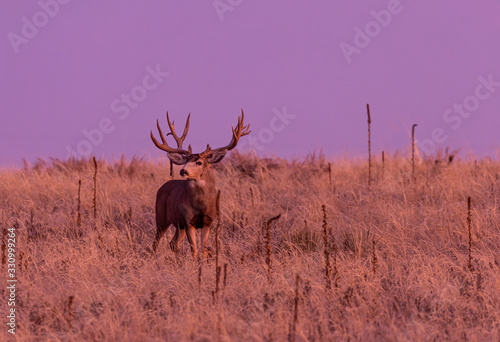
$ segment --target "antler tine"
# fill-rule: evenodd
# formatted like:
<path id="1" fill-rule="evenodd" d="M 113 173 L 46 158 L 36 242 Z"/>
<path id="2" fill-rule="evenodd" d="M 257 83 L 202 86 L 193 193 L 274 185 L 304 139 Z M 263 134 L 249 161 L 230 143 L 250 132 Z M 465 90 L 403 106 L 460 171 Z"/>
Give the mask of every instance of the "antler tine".
<path id="1" fill-rule="evenodd" d="M 162 140 L 162 144 L 158 142 L 154 136 L 151 130 L 151 138 L 156 147 L 164 151 L 174 153 L 179 153 L 183 154 L 188 155 L 192 154 L 191 146 L 189 146 L 188 151 L 182 149 L 182 144 L 187 134 L 189 127 L 189 114 L 183 134 L 179 139 L 175 131 L 174 123 L 170 121 L 169 115 L 167 110 L 167 121 L 171 132 L 166 135 L 172 134 L 177 143 L 177 148 L 173 148 L 169 146 L 157 120 L 157 126 L 161 140 Z"/>
<path id="2" fill-rule="evenodd" d="M 174 138 L 177 144 L 178 148 L 182 148 L 182 145 L 187 135 L 190 124 L 190 113 L 189 113 L 183 133 L 180 138 L 177 134 L 175 130 L 174 122 L 172 121 L 171 123 L 168 112 L 167 110 L 167 121 L 171 132 L 168 134 L 171 134 Z"/>
<path id="3" fill-rule="evenodd" d="M 190 113 L 189 113 L 186 121 L 185 128 L 181 137 L 182 141 L 184 140 L 187 135 L 190 124 Z"/>
<path id="4" fill-rule="evenodd" d="M 251 131 L 249 130 L 250 126 L 250 124 L 249 124 L 245 126 L 244 123 L 244 112 L 242 108 L 242 116 L 240 117 L 238 117 L 238 124 L 236 130 L 233 128 L 233 136 L 235 139 L 236 137 L 238 141 L 242 136 L 248 135 Z"/>
<path id="5" fill-rule="evenodd" d="M 157 118 L 157 128 L 159 132 L 160 136 L 161 139 L 163 144 L 166 144 L 166 139 L 161 129 L 159 124 L 159 120 Z"/>
<path id="6" fill-rule="evenodd" d="M 241 125 L 239 120 L 240 133 L 240 137 L 243 136 L 248 135 L 251 131 L 249 130 L 250 126 L 250 124 L 248 124 L 245 126 L 243 125 L 244 121 L 244 112 L 242 108 Z"/>
<path id="7" fill-rule="evenodd" d="M 227 146 L 215 149 L 212 151 L 217 151 L 225 149 L 230 150 L 236 147 L 241 137 L 247 135 L 251 132 L 249 129 L 250 128 L 250 124 L 246 125 L 244 125 L 244 112 L 242 108 L 242 115 L 238 117 L 238 123 L 236 127 L 232 126 L 232 137 L 231 141 Z"/>

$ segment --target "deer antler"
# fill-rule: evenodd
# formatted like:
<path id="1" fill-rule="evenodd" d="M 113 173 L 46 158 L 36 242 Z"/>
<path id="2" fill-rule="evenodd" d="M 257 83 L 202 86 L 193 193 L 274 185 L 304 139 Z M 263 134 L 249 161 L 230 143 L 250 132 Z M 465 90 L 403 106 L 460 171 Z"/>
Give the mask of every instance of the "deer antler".
<path id="1" fill-rule="evenodd" d="M 190 144 L 187 151 L 182 148 L 182 145 L 186 136 L 188 132 L 189 126 L 190 114 L 188 115 L 183 133 L 180 138 L 175 131 L 174 122 L 170 122 L 168 111 L 166 115 L 167 117 L 167 121 L 171 132 L 166 135 L 172 135 L 175 140 L 177 144 L 177 148 L 173 148 L 169 146 L 159 124 L 159 122 L 157 119 L 157 126 L 162 143 L 159 143 L 154 136 L 151 130 L 151 138 L 156 147 L 164 151 L 171 153 L 178 153 L 186 155 L 192 155 L 192 150 Z"/>
<path id="2" fill-rule="evenodd" d="M 226 149 L 229 151 L 236 147 L 241 137 L 249 134 L 251 131 L 249 130 L 250 124 L 249 124 L 245 126 L 244 123 L 244 112 L 242 108 L 242 114 L 238 119 L 238 123 L 236 127 L 232 126 L 232 138 L 229 144 L 226 146 L 214 149 L 211 151 L 218 151 Z"/>

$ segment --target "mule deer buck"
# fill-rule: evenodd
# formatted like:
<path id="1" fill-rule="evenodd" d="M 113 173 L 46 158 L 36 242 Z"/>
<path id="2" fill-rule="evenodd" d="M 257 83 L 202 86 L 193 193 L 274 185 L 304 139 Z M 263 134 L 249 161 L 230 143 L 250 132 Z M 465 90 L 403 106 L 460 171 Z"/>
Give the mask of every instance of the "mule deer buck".
<path id="1" fill-rule="evenodd" d="M 207 244 L 212 222 L 216 214 L 216 201 L 215 178 L 211 165 L 220 162 L 229 150 L 235 148 L 241 137 L 250 134 L 249 125 L 244 126 L 244 110 L 238 120 L 236 128 L 232 127 L 232 139 L 227 146 L 211 149 L 209 144 L 203 153 L 193 153 L 190 144 L 187 151 L 183 149 L 182 145 L 189 129 L 189 114 L 183 133 L 180 137 L 176 134 L 174 124 L 170 119 L 167 111 L 167 120 L 170 131 L 167 135 L 172 135 L 177 144 L 177 149 L 169 146 L 157 120 L 157 126 L 162 143 L 158 142 L 151 131 L 151 138 L 156 147 L 166 152 L 168 157 L 173 164 L 182 165 L 180 173 L 183 179 L 179 180 L 171 180 L 167 182 L 158 190 L 156 200 L 156 234 L 152 251 L 156 251 L 160 240 L 171 224 L 175 227 L 175 233 L 170 243 L 170 248 L 177 253 L 180 244 L 186 235 L 194 258 L 197 260 L 196 229 L 203 229 L 201 238 L 203 259 L 207 260 Z"/>

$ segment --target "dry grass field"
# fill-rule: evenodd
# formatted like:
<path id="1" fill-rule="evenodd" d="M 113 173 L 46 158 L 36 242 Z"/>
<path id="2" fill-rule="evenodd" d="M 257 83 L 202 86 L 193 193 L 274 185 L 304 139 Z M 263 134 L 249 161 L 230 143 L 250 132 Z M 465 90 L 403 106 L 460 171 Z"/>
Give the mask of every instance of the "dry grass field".
<path id="1" fill-rule="evenodd" d="M 7 307 L 7 287 L 2 285 L 0 311 L 3 318 L 0 340 L 33 341 L 411 341 L 498 341 L 500 337 L 500 162 L 487 159 L 475 161 L 418 160 L 413 181 L 411 163 L 403 154 L 387 155 L 383 166 L 379 158 L 373 162 L 372 183 L 368 188 L 368 168 L 365 160 L 336 160 L 330 164 L 323 156 L 310 156 L 300 161 L 254 158 L 233 153 L 216 168 L 217 188 L 221 190 L 221 210 L 218 265 L 220 272 L 216 277 L 215 242 L 215 224 L 210 237 L 211 257 L 207 264 L 193 260 L 186 239 L 177 255 L 167 248 L 173 229 L 163 238 L 155 256 L 150 253 L 155 231 L 154 206 L 156 191 L 169 177 L 169 163 L 157 164 L 136 160 L 111 163 L 98 160 L 96 221 L 93 216 L 94 164 L 91 160 L 43 163 L 22 170 L 0 172 L 0 220 L 3 232 L 2 255 L 6 254 L 7 228 L 16 227 L 17 323 L 16 335 L 8 334 L 6 324 Z M 81 225 L 78 225 L 78 180 L 81 184 Z M 467 196 L 471 198 L 471 227 L 469 240 Z M 6 285 L 7 265 L 3 256 L 1 272 Z M 282 218 L 270 223 L 267 232 L 267 221 L 280 213 Z M 325 250 L 325 227 L 329 247 Z M 327 271 L 325 254 L 330 266 Z"/>

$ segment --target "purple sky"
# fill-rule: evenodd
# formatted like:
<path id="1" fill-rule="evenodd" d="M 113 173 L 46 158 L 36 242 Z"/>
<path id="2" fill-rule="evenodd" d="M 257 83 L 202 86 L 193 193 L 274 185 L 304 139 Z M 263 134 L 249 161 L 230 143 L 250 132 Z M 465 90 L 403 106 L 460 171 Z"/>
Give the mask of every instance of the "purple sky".
<path id="1" fill-rule="evenodd" d="M 32 162 L 38 157 L 66 158 L 70 150 L 77 154 L 91 153 L 99 157 L 118 158 L 123 154 L 161 158 L 162 153 L 154 147 L 148 134 L 159 118 L 166 131 L 166 109 L 181 131 L 187 114 L 191 111 L 191 128 L 186 141 L 197 151 L 210 144 L 214 147 L 227 144 L 230 138 L 230 126 L 235 124 L 242 107 L 252 128 L 252 144 L 259 154 L 298 158 L 321 148 L 328 157 L 343 155 L 362 156 L 366 154 L 366 103 L 372 108 L 372 152 L 404 150 L 409 147 L 411 124 L 416 123 L 420 149 L 434 155 L 439 147 L 461 148 L 462 158 L 470 152 L 480 155 L 498 156 L 500 92 L 500 2 L 496 0 L 470 1 L 461 0 L 341 1 L 263 0 L 110 1 L 41 0 L 2 2 L 0 13 L 0 92 L 1 114 L 0 137 L 0 167 L 19 165 L 24 158 Z M 250 148 L 250 138 L 246 142 L 241 148 Z"/>

